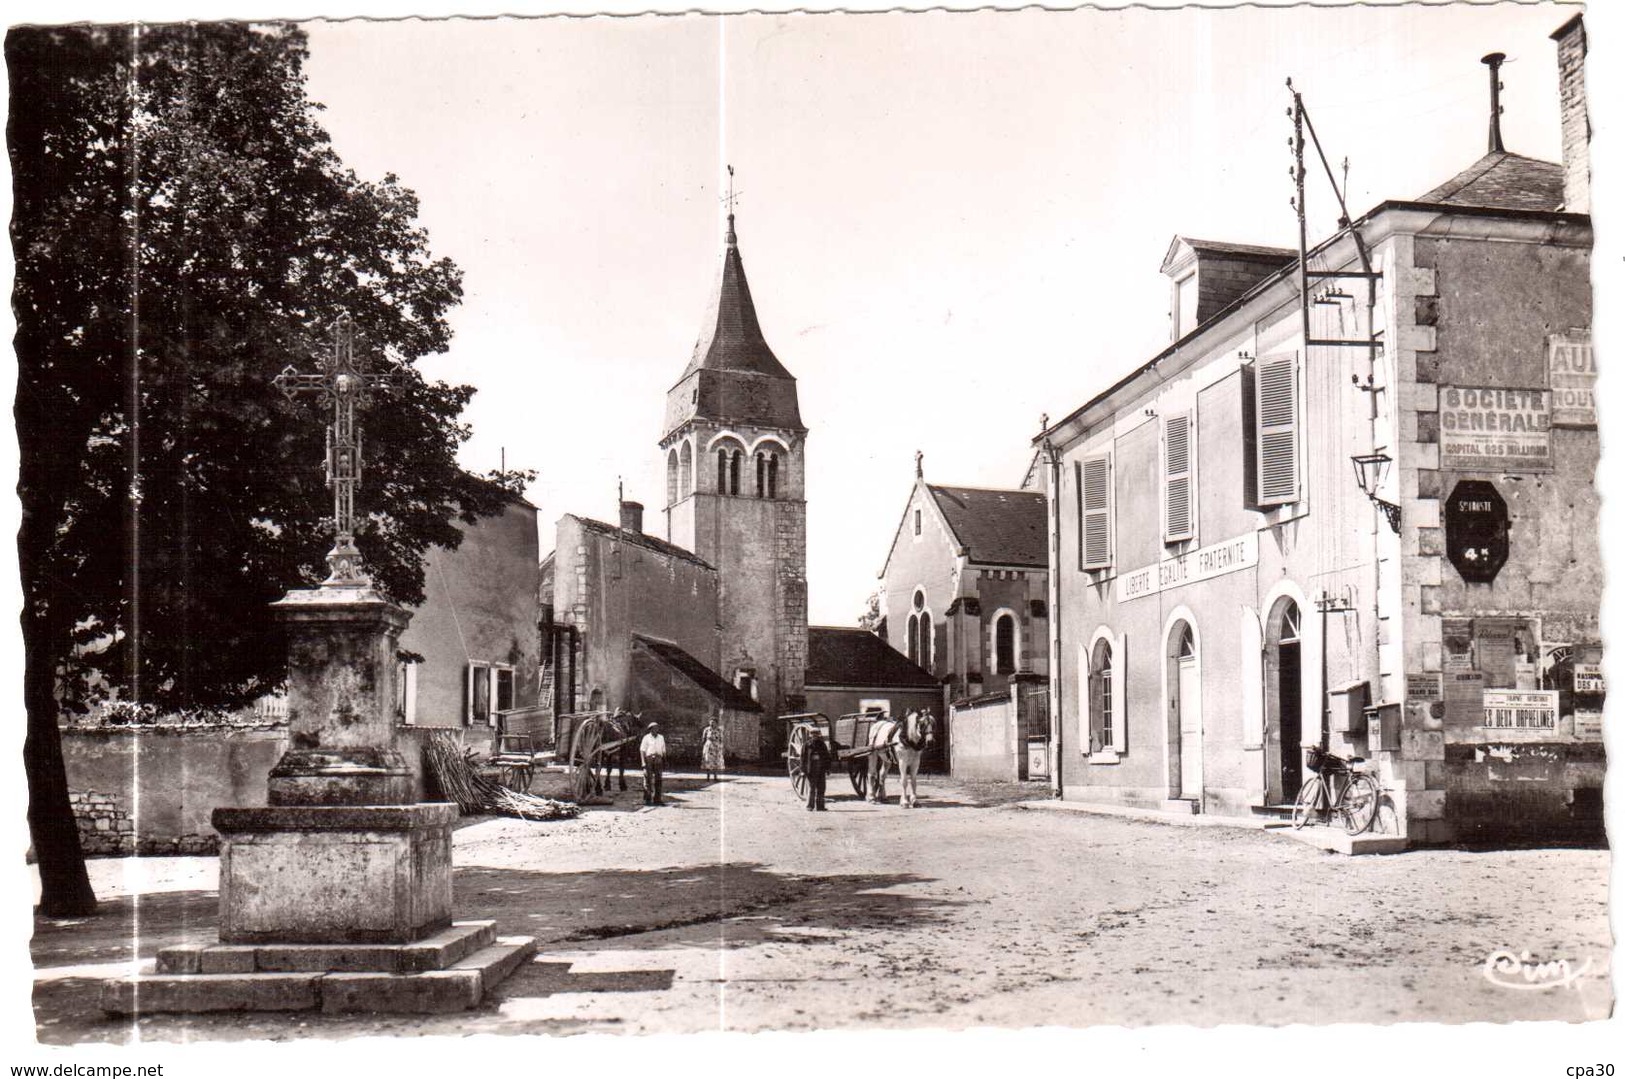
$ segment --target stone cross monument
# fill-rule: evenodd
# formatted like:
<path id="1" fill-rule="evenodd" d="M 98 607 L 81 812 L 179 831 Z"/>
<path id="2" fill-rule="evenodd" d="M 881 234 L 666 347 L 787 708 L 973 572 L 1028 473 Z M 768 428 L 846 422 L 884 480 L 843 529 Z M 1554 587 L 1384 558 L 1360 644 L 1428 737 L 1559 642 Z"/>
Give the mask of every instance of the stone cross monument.
<path id="1" fill-rule="evenodd" d="M 356 412 L 389 376 L 369 375 L 355 355 L 353 326 L 346 315 L 336 323 L 332 352 L 317 375 L 285 369 L 274 382 L 290 399 L 307 391 L 332 408 L 327 430 L 327 476 L 334 493 L 336 539 L 324 584 L 291 591 L 271 607 L 289 631 L 289 747 L 269 775 L 266 807 L 216 808 L 211 821 L 221 837 L 219 944 L 166 949 L 158 955 L 155 972 L 111 981 L 104 987 L 103 1008 L 115 1014 L 211 1010 L 447 1011 L 476 1006 L 487 990 L 535 951 L 531 938 L 495 938 L 493 923 L 451 921 L 451 826 L 458 814 L 455 804 L 416 802 L 413 776 L 396 742 L 395 701 L 398 638 L 410 615 L 377 592 L 363 572 L 354 542 L 354 495 L 360 472 L 362 439 Z"/>
<path id="2" fill-rule="evenodd" d="M 356 411 L 369 405 L 372 389 L 394 385 L 393 373 L 369 374 L 365 359 L 355 357 L 353 323 L 347 312 L 336 321 L 332 351 L 319 373 L 302 373 L 289 364 L 272 382 L 292 401 L 302 394 L 316 394 L 319 405 L 332 408 L 332 417 L 327 428 L 326 473 L 328 486 L 334 493 L 335 546 L 326 558 L 331 572 L 325 586 L 364 586 L 370 583 L 360 568 L 360 555 L 354 544 L 354 494 L 359 485 L 362 463 L 361 431 L 356 422 Z"/>

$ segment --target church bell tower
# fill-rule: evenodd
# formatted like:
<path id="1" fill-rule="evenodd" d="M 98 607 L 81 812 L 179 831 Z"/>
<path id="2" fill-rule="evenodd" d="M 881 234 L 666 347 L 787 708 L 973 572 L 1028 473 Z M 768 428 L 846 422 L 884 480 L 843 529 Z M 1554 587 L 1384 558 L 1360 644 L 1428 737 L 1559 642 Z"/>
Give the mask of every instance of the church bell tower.
<path id="1" fill-rule="evenodd" d="M 806 430 L 800 419 L 795 379 L 773 354 L 761 331 L 738 249 L 733 212 L 729 213 L 719 282 L 690 361 L 668 394 L 661 446 L 667 474 L 666 524 L 668 541 L 688 549 L 717 568 L 720 582 L 721 655 L 717 672 L 759 700 L 765 719 L 803 709 L 807 652 L 806 555 L 806 512 L 803 483 Z"/>

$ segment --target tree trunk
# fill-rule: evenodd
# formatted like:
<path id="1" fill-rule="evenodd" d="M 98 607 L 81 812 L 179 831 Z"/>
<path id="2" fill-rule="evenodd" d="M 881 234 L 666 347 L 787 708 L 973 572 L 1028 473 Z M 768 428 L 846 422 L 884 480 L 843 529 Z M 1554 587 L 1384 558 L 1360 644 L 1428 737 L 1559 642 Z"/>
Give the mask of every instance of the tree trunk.
<path id="1" fill-rule="evenodd" d="M 28 821 L 41 882 L 41 897 L 37 913 L 49 916 L 83 916 L 95 913 L 98 904 L 88 878 L 76 820 L 69 799 L 54 686 L 54 655 L 49 642 L 49 618 L 35 618 L 25 613 L 23 620 L 25 651 L 24 697 L 28 717 L 24 756 L 29 795 Z"/>

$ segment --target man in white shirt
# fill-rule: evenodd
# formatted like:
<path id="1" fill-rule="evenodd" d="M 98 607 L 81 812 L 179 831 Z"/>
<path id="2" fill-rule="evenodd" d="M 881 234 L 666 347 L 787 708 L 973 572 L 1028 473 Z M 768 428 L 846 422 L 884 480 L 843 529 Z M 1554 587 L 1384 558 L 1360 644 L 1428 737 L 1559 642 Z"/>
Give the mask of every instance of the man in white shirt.
<path id="1" fill-rule="evenodd" d="M 662 795 L 663 771 L 667 748 L 657 722 L 650 722 L 639 746 L 640 756 L 644 771 L 644 805 L 664 805 Z"/>

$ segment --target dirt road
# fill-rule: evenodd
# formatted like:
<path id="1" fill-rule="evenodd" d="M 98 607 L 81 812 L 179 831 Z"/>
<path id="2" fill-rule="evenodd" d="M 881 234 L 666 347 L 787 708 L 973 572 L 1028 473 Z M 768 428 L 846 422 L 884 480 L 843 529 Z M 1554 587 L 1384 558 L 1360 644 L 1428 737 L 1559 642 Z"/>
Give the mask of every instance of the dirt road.
<path id="1" fill-rule="evenodd" d="M 1194 1025 L 1600 1018 L 1611 1008 L 1605 850 L 1428 851 L 1351 860 L 1253 830 L 1182 827 L 996 804 L 944 779 L 922 781 L 922 809 L 867 806 L 836 781 L 830 813 L 806 813 L 780 777 L 735 777 L 713 786 L 679 775 L 670 807 L 641 809 L 636 790 L 576 821 L 542 825 L 491 818 L 460 827 L 455 840 L 457 917 L 498 919 L 500 933 L 535 935 L 541 951 L 481 1012 L 455 1017 L 154 1017 L 141 1021 L 141 1039 L 297 1038 L 311 1035 L 666 1031 L 1185 1023 Z M 123 1040 L 132 1032 L 87 1008 L 87 971 L 127 955 L 132 900 L 110 900 L 108 915 L 72 927 L 43 922 L 34 944 L 40 1036 L 46 1041 Z M 177 860 L 172 880 L 142 900 L 142 955 L 178 939 L 209 938 L 213 920 L 212 859 Z M 1483 967 L 1498 949 L 1584 968 L 1571 987 L 1520 992 L 1490 982 Z"/>

